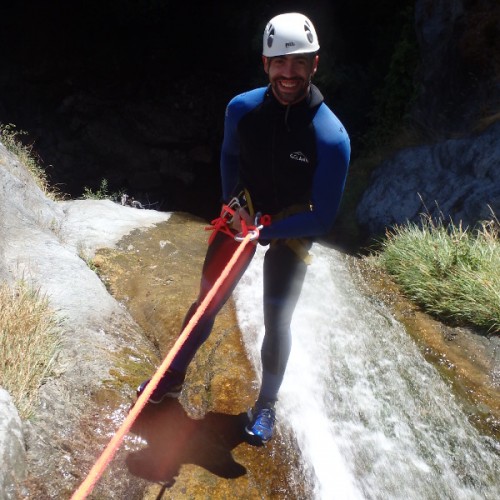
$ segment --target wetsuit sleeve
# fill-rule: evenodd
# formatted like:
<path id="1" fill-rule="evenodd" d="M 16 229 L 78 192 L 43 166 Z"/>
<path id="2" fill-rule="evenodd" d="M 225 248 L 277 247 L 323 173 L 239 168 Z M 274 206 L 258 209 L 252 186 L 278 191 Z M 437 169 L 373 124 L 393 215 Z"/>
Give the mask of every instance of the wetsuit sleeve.
<path id="1" fill-rule="evenodd" d="M 315 128 L 317 147 L 317 164 L 313 180 L 311 199 L 313 207 L 312 211 L 299 213 L 278 221 L 261 230 L 261 239 L 315 237 L 326 235 L 332 229 L 339 207 L 346 180 L 350 158 L 350 143 L 348 135 L 338 119 L 324 103 L 317 112 L 313 122 Z"/>

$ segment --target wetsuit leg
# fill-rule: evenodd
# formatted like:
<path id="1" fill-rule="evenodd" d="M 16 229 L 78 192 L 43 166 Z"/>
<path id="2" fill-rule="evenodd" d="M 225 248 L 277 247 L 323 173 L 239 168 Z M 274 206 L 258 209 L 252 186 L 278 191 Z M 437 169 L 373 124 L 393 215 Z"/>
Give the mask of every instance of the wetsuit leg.
<path id="1" fill-rule="evenodd" d="M 290 326 L 293 313 L 301 291 L 307 268 L 305 262 L 292 250 L 285 243 L 276 243 L 267 251 L 264 260 L 264 311 L 265 333 L 261 353 L 263 372 L 262 384 L 259 396 L 259 401 L 275 401 L 284 376 L 291 348 L 291 335 Z"/>
<path id="2" fill-rule="evenodd" d="M 172 363 L 170 368 L 185 373 L 189 364 L 200 347 L 210 334 L 217 314 L 228 299 L 247 268 L 255 252 L 256 247 L 254 243 L 248 243 L 226 279 L 223 283 L 194 328 Z M 240 243 L 222 232 L 218 232 L 208 248 L 203 267 L 199 295 L 196 301 L 192 304 L 185 317 L 182 327 L 183 330 L 228 263 Z"/>

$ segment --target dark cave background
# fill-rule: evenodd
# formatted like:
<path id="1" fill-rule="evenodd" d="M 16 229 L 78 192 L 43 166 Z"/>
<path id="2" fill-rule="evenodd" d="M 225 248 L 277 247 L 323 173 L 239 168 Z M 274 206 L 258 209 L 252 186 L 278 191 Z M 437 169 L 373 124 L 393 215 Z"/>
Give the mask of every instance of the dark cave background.
<path id="1" fill-rule="evenodd" d="M 38 156 L 51 184 L 71 198 L 81 197 L 85 189 L 97 190 L 105 178 L 110 193 L 125 192 L 149 207 L 169 211 L 187 211 L 209 220 L 218 213 L 220 200 L 219 158 L 225 105 L 235 94 L 266 83 L 260 60 L 262 32 L 267 21 L 276 14 L 287 11 L 299 11 L 310 17 L 317 29 L 321 45 L 319 70 L 316 81 L 329 105 L 344 123 L 351 137 L 354 159 L 365 146 L 364 138 L 374 124 L 375 96 L 383 84 L 395 46 L 411 19 L 412 1 L 384 0 L 375 3 L 367 0 L 214 2 L 180 2 L 153 0 L 87 0 L 46 2 L 22 0 L 1 6 L 2 69 L 0 75 L 0 123 L 11 123 L 28 134 L 23 138 Z"/>

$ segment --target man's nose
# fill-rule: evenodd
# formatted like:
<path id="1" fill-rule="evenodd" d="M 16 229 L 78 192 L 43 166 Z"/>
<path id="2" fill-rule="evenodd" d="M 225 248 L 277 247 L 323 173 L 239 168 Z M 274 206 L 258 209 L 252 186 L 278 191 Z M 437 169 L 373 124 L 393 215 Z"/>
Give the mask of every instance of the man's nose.
<path id="1" fill-rule="evenodd" d="M 295 72 L 293 61 L 289 60 L 285 60 L 282 69 L 283 76 L 288 77 L 294 76 Z"/>

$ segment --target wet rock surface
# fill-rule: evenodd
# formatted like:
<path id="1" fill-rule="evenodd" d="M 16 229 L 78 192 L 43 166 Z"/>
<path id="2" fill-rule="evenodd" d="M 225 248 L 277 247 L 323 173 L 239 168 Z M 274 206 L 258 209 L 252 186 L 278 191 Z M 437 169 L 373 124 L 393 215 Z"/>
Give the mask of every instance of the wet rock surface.
<path id="1" fill-rule="evenodd" d="M 212 335 L 199 351 L 188 371 L 187 380 L 179 401 L 171 400 L 157 406 L 147 406 L 132 430 L 132 440 L 140 437 L 135 449 L 121 458 L 129 473 L 148 481 L 143 498 L 198 498 L 208 496 L 216 498 L 304 498 L 310 496 L 311 490 L 291 434 L 281 423 L 278 438 L 262 449 L 248 445 L 242 432 L 246 409 L 253 403 L 256 393 L 255 377 L 242 344 L 233 304 L 229 302 L 218 317 Z M 206 239 L 202 233 L 205 223 L 186 214 L 177 213 L 167 222 L 145 233 L 132 234 L 121 241 L 118 250 L 104 250 L 98 253 L 95 262 L 111 293 L 129 309 L 132 315 L 158 350 L 157 365 L 176 339 L 186 310 L 197 294 L 199 274 L 204 256 Z M 352 270 L 362 288 L 376 299 L 388 304 L 396 318 L 403 323 L 429 362 L 435 365 L 459 399 L 471 422 L 482 432 L 500 439 L 500 399 L 498 339 L 485 337 L 466 329 L 446 326 L 426 315 L 405 299 L 389 279 L 364 261 L 352 258 Z"/>
<path id="2" fill-rule="evenodd" d="M 120 372 L 125 355 L 138 359 L 148 359 L 151 348 L 126 310 L 119 306 L 81 256 L 80 251 L 99 241 L 101 246 L 112 245 L 115 234 L 117 240 L 133 228 L 145 227 L 168 218 L 167 214 L 134 210 L 105 201 L 87 202 L 73 214 L 74 202 L 54 202 L 44 195 L 22 163 L 0 143 L 0 278 L 3 283 L 14 284 L 21 280 L 46 294 L 60 325 L 59 348 L 50 373 L 38 390 L 39 400 L 32 417 L 22 422 L 22 436 L 9 407 L 0 404 L 0 419 L 7 426 L 2 435 L 9 435 L 10 443 L 0 439 L 0 454 L 3 458 L 0 468 L 0 482 L 5 482 L 0 494 L 1 499 L 33 498 L 38 499 L 68 497 L 102 447 L 112 425 L 105 425 L 128 405 L 126 397 L 131 393 L 124 386 L 112 388 L 110 371 Z M 129 489 L 126 478 L 110 475 L 104 481 L 119 499 Z M 95 398 L 105 388 L 112 412 L 101 412 L 102 403 Z M 90 237 L 85 224 L 100 226 L 103 221 L 106 225 L 105 237 L 96 230 Z M 91 213 L 99 213 L 99 224 Z M 16 435 L 21 442 L 15 445 Z"/>
<path id="3" fill-rule="evenodd" d="M 351 268 L 361 288 L 375 299 L 383 301 L 390 309 L 395 318 L 403 324 L 407 332 L 416 342 L 427 361 L 433 364 L 448 383 L 460 402 L 470 421 L 482 432 L 500 440 L 500 336 L 488 336 L 469 328 L 446 325 L 426 314 L 417 306 L 407 300 L 392 280 L 368 260 L 352 259 Z"/>
<path id="4" fill-rule="evenodd" d="M 103 356 L 102 338 L 98 342 L 84 330 L 77 339 L 85 349 L 67 354 L 67 362 L 73 361 L 74 376 L 87 381 L 81 394 L 76 394 L 63 378 L 56 377 L 42 388 L 42 406 L 35 421 L 25 424 L 25 435 L 28 446 L 28 480 L 21 491 L 23 498 L 68 498 L 81 482 L 123 421 L 135 400 L 134 387 L 152 374 L 176 339 L 186 310 L 197 294 L 199 275 L 206 248 L 205 222 L 187 214 L 177 213 L 148 231 L 138 230 L 123 238 L 114 249 L 100 250 L 91 261 L 110 292 L 135 322 L 117 321 L 102 334 L 115 346 L 107 355 L 107 367 L 92 373 L 92 366 Z M 179 400 L 169 400 L 160 405 L 147 405 L 92 493 L 91 498 L 142 499 L 169 498 L 305 498 L 311 497 L 311 486 L 292 435 L 283 422 L 278 422 L 278 437 L 263 448 L 247 444 L 243 431 L 246 409 L 252 405 L 257 391 L 256 378 L 242 343 L 233 305 L 230 300 L 218 317 L 212 335 L 199 351 L 188 372 L 186 384 Z M 500 405 L 498 339 L 479 336 L 467 330 L 445 326 L 428 317 L 406 301 L 387 277 L 366 265 L 366 261 L 352 258 L 352 271 L 368 294 L 387 303 L 415 340 L 428 360 L 436 366 L 460 399 L 471 421 L 484 432 L 499 438 Z"/>
<path id="5" fill-rule="evenodd" d="M 6 187 L 21 185 L 24 201 L 12 210 L 5 206 L 2 231 L 10 245 L 0 246 L 5 261 L 36 263 L 37 277 L 67 315 L 63 347 L 54 375 L 40 388 L 41 403 L 34 419 L 23 423 L 28 479 L 11 498 L 69 498 L 118 429 L 135 400 L 134 387 L 152 374 L 176 339 L 186 310 L 197 295 L 199 276 L 208 238 L 204 221 L 179 212 L 148 230 L 138 230 L 123 238 L 113 250 L 100 250 L 89 262 L 103 280 L 101 282 L 76 253 L 81 244 L 97 244 L 89 230 L 85 241 L 73 240 L 66 225 L 71 218 L 81 230 L 90 221 L 85 202 L 64 202 L 53 206 L 41 194 L 7 178 Z M 247 408 L 252 405 L 257 392 L 256 377 L 249 363 L 236 321 L 234 306 L 230 300 L 219 316 L 212 335 L 200 350 L 190 368 L 181 400 L 145 408 L 90 497 L 117 499 L 170 498 L 311 498 L 310 477 L 303 467 L 293 436 L 283 422 L 278 422 L 278 437 L 264 448 L 249 446 L 242 431 Z M 382 274 L 372 271 L 361 273 L 359 282 L 373 298 L 391 304 L 394 314 L 407 328 L 429 361 L 436 366 L 462 401 L 470 420 L 486 433 L 499 438 L 499 338 L 487 338 L 462 329 L 447 327 L 424 315 L 401 297 L 396 288 Z M 112 202 L 100 202 L 99 215 L 109 228 L 126 221 L 128 214 L 147 212 L 124 207 L 114 214 Z M 32 217 L 45 229 L 36 233 L 20 223 Z M 40 205 L 58 222 L 56 231 L 41 216 Z M 353 272 L 367 271 L 362 260 L 353 259 Z M 8 265 L 0 266 L 0 275 L 8 276 Z M 61 288 L 62 275 L 72 282 Z M 43 244 L 35 244 L 34 233 Z M 104 290 L 103 281 L 114 298 Z M 23 244 L 29 240 L 34 247 Z"/>
<path id="6" fill-rule="evenodd" d="M 7 391 L 0 387 L 0 463 L 9 465 L 8 471 L 4 471 L 0 476 L 0 497 L 3 498 L 2 494 L 9 495 L 13 493 L 12 485 L 25 477 L 26 469 L 25 452 L 21 420 L 10 396 Z"/>
<path id="7" fill-rule="evenodd" d="M 279 435 L 264 447 L 254 447 L 247 442 L 244 431 L 247 410 L 253 403 L 257 393 L 256 376 L 248 361 L 237 324 L 234 306 L 230 300 L 219 314 L 211 336 L 198 352 L 188 371 L 185 385 L 179 400 L 165 400 L 161 405 L 147 405 L 133 427 L 130 436 L 129 452 L 117 459 L 128 475 L 148 481 L 143 498 L 305 498 L 311 495 L 307 475 L 302 468 L 293 437 L 282 423 L 278 423 Z M 102 250 L 93 258 L 99 273 L 113 296 L 125 306 L 156 348 L 158 356 L 148 367 L 150 376 L 177 339 L 185 312 L 197 295 L 201 268 L 206 248 L 208 233 L 203 234 L 206 223 L 187 214 L 175 213 L 169 220 L 146 232 L 135 232 L 123 239 L 115 250 Z M 128 386 L 137 385 L 144 377 L 144 370 L 130 365 Z"/>
<path id="8" fill-rule="evenodd" d="M 419 224 L 424 213 L 434 220 L 451 221 L 456 225 L 473 228 L 479 221 L 491 220 L 494 214 L 500 213 L 500 187 L 497 181 L 500 171 L 500 164 L 498 160 L 500 153 L 500 122 L 497 122 L 482 133 L 474 136 L 458 139 L 451 139 L 435 144 L 404 149 L 382 163 L 372 174 L 370 184 L 365 192 L 357 209 L 358 220 L 371 236 L 383 234 L 386 228 L 411 222 Z"/>

